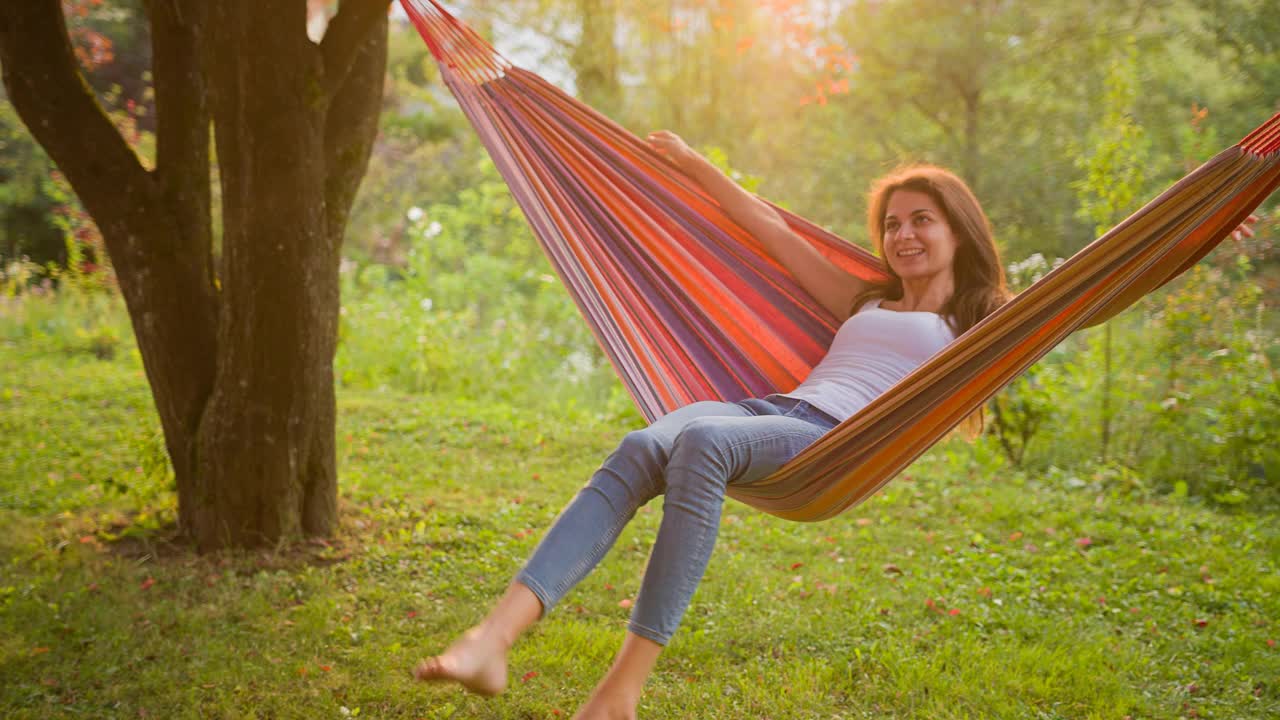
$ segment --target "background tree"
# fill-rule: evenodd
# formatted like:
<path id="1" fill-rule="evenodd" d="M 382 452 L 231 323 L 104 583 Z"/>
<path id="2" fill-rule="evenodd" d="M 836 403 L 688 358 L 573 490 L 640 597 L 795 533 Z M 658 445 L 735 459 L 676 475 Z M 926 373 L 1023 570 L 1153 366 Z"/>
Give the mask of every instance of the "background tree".
<path id="1" fill-rule="evenodd" d="M 349 212 L 374 140 L 386 59 L 387 0 L 345 0 L 318 44 L 308 38 L 306 0 L 153 0 L 145 5 L 152 38 L 156 149 L 155 167 L 148 169 L 110 121 L 79 70 L 60 0 L 36 0 L 0 6 L 0 61 L 8 97 L 33 135 L 61 170 L 98 226 L 116 271 L 157 407 L 179 492 L 179 526 L 203 548 L 269 543 L 301 533 L 327 534 L 336 520 L 333 361 L 336 339 L 340 248 Z M 221 187 L 221 239 L 215 244 L 209 128 L 214 126 Z"/>

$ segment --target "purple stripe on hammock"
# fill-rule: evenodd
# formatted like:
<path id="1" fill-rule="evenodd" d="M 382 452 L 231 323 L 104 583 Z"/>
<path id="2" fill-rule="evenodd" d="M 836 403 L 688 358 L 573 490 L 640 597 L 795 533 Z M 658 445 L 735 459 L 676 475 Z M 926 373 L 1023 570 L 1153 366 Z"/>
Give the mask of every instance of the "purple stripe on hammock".
<path id="1" fill-rule="evenodd" d="M 726 341 L 704 315 L 690 311 L 697 308 L 680 301 L 684 296 L 665 272 L 656 272 L 656 261 L 646 253 L 638 256 L 628 234 L 617 230 L 617 224 L 560 158 L 535 141 L 538 137 L 522 129 L 528 152 L 536 154 L 545 170 L 553 175 L 562 189 L 571 194 L 584 222 L 589 223 L 599 237 L 611 237 L 615 242 L 596 246 L 604 255 L 611 259 L 649 304 L 666 322 L 676 336 L 676 344 L 682 346 L 693 361 L 693 368 L 701 369 L 709 384 L 720 397 L 740 397 L 767 382 L 756 371 L 734 360 L 735 369 L 725 367 L 724 362 L 741 356 L 740 350 Z M 506 101 L 488 90 L 495 107 L 510 115 L 513 111 Z M 707 339 L 713 340 L 718 347 L 708 350 Z M 701 396 L 686 387 L 686 395 Z M 518 129 L 522 127 L 517 118 L 511 118 Z"/>
<path id="2" fill-rule="evenodd" d="M 624 168 L 619 168 L 616 164 L 602 163 L 597 159 L 587 156 L 585 160 L 588 164 L 593 164 L 602 169 L 600 177 L 616 186 L 620 183 L 632 184 L 627 176 L 618 177 L 619 171 L 633 165 L 623 158 Z M 785 332 L 789 328 L 794 328 L 795 324 L 783 324 L 782 328 L 783 332 L 779 332 L 779 328 L 775 325 L 771 329 L 778 340 L 802 357 L 806 354 L 796 347 L 796 333 Z M 728 343 L 712 351 L 712 358 L 722 359 L 726 357 L 741 356 L 741 351 L 726 338 L 723 342 Z M 685 251 L 691 253 L 704 267 L 707 263 L 706 256 L 706 243 L 692 245 L 682 244 Z M 757 294 L 754 310 L 758 318 L 763 314 L 757 311 L 762 307 L 768 316 L 776 317 L 783 314 L 773 305 L 759 303 Z M 637 248 L 645 253 L 644 258 L 652 257 L 647 247 L 634 243 L 629 232 L 623 232 L 619 237 L 621 241 L 627 242 L 627 247 Z M 778 388 L 761 375 L 761 384 L 749 388 L 757 394 L 774 390 Z M 628 203 L 635 202 L 641 202 L 638 212 L 651 216 L 655 214 L 653 210 L 666 210 L 669 215 L 671 207 L 664 208 L 660 205 L 656 208 L 644 207 L 643 200 L 627 200 Z M 576 123 L 569 127 L 565 127 L 566 118 L 552 109 L 555 120 L 562 122 L 555 127 L 563 133 L 566 129 L 572 132 L 578 127 Z M 808 350 L 812 356 L 820 357 L 825 348 L 818 346 L 811 338 L 801 337 L 802 340 L 807 340 Z M 741 282 L 739 274 L 732 274 L 730 279 L 727 283 L 731 295 L 736 295 L 735 291 Z M 594 148 L 598 151 L 600 145 L 592 139 L 590 143 L 569 143 L 580 149 Z M 599 216 L 611 221 L 611 224 L 616 225 L 613 221 L 614 216 L 606 209 L 599 209 Z M 698 309 L 687 302 L 680 305 L 686 313 Z M 656 274 L 657 279 L 666 283 L 668 274 L 664 271 Z M 565 168 L 568 180 L 576 178 L 576 170 L 569 170 Z M 652 186 L 653 181 L 651 177 L 645 176 L 641 178 L 644 184 Z M 681 300 L 688 296 L 682 292 L 677 292 L 674 296 L 676 300 Z M 650 202 L 654 202 L 653 193 L 642 193 Z M 727 262 L 731 266 L 736 265 L 740 268 L 742 263 Z M 745 374 L 740 370 L 737 375 L 744 378 Z M 578 133 L 574 133 L 571 137 L 577 139 Z M 762 320 L 766 326 L 770 326 L 767 320 Z M 587 193 L 588 197 L 593 197 L 595 193 Z M 684 290 L 680 286 L 676 285 L 677 290 Z M 815 360 L 811 359 L 808 365 L 812 365 Z M 527 97 L 527 93 L 522 91 L 521 95 Z M 732 394 L 724 393 L 728 397 L 734 397 Z M 720 333 L 715 333 L 716 336 L 723 337 Z M 791 340 L 786 339 L 788 335 L 792 336 Z M 739 301 L 744 299 L 738 294 Z M 538 106 L 545 106 L 540 101 Z M 752 360 L 749 356 L 744 360 Z M 721 259 L 726 259 L 721 253 Z M 750 333 L 750 328 L 745 330 Z M 753 361 L 750 366 L 755 366 Z M 683 207 L 682 204 L 675 207 Z"/>
<path id="3" fill-rule="evenodd" d="M 492 91 L 486 91 L 486 96 L 489 96 L 490 106 L 499 116 L 507 120 L 508 123 L 515 124 L 515 132 L 519 135 L 527 135 L 527 133 L 515 117 L 516 123 L 511 123 L 512 118 L 508 118 L 507 102 Z M 531 155 L 530 164 L 540 168 L 542 173 L 553 174 L 553 168 L 548 168 L 546 163 L 539 163 L 537 156 L 540 152 L 538 143 L 532 143 L 525 141 L 522 145 L 526 155 Z M 643 407 L 646 414 L 650 416 L 659 415 L 666 411 L 666 405 L 659 401 L 658 398 L 653 398 L 653 401 Z M 667 374 L 660 378 L 644 377 L 652 384 L 654 379 L 661 379 L 668 384 L 668 387 L 684 387 L 684 383 L 680 382 L 672 382 L 672 380 L 682 380 L 682 377 L 678 378 L 672 377 L 672 375 Z M 635 352 L 636 348 L 628 346 L 626 342 L 616 349 L 621 355 L 624 352 Z M 612 325 L 617 324 L 618 320 L 607 315 L 602 320 L 602 324 L 607 325 Z M 647 345 L 643 346 L 643 350 L 647 350 L 646 354 L 653 356 L 654 353 L 652 341 Z M 589 287 L 579 291 L 576 295 L 589 296 L 594 288 Z M 561 183 L 556 182 L 558 178 L 553 177 L 548 180 L 562 191 L 566 190 Z M 683 393 L 689 396 L 691 392 L 689 388 L 685 388 L 684 391 L 673 391 L 679 395 Z M 604 258 L 598 254 L 596 257 L 596 263 Z M 564 239 L 563 234 L 557 232 L 556 237 Z M 582 240 L 588 240 L 588 238 L 582 238 Z M 635 323 L 632 323 L 632 327 L 635 327 Z M 624 301 L 622 305 L 626 305 Z"/>
<path id="4" fill-rule="evenodd" d="M 574 297 L 583 315 L 632 396 L 643 411 L 653 419 L 650 409 L 661 404 L 646 376 L 641 372 L 630 355 L 617 350 L 621 345 L 617 338 L 610 339 L 616 331 L 607 311 L 596 306 L 600 300 L 594 294 L 583 292 L 582 287 L 590 287 L 590 281 L 581 277 L 584 271 L 577 263 L 565 260 L 562 249 L 542 239 L 558 237 L 559 229 L 548 215 L 508 147 L 498 142 L 499 134 L 492 122 L 480 109 L 481 101 L 474 93 L 475 86 L 458 83 L 451 72 L 442 67 L 442 76 L 485 145 L 513 195 L 524 210 L 552 265 L 556 267 L 566 287 Z M 610 318 L 610 323 L 600 322 L 600 317 Z"/>
<path id="5" fill-rule="evenodd" d="M 759 307 L 766 306 L 771 310 L 785 308 L 789 327 L 803 333 L 820 354 L 798 352 L 811 366 L 824 354 L 834 336 L 833 328 L 822 318 L 826 313 L 785 271 L 745 247 L 708 218 L 695 212 L 692 207 L 678 199 L 673 192 L 660 185 L 638 164 L 595 136 L 581 124 L 562 112 L 550 100 L 511 80 L 548 114 L 554 116 L 579 144 L 591 146 L 637 190 L 655 204 L 666 210 L 669 217 L 686 229 L 690 236 L 704 241 L 699 246 L 715 254 L 717 262 L 703 265 L 721 278 L 730 274 L 766 281 L 745 284 L 762 302 L 749 304 L 759 314 Z M 662 176 L 675 179 L 675 174 L 663 167 Z M 628 142 L 651 154 L 646 145 Z M 627 140 L 635 140 L 631 133 L 624 133 Z M 615 136 L 623 136 L 621 132 L 610 132 Z M 606 131 L 614 128 L 602 126 Z M 525 71 L 520 76 L 531 75 Z"/>

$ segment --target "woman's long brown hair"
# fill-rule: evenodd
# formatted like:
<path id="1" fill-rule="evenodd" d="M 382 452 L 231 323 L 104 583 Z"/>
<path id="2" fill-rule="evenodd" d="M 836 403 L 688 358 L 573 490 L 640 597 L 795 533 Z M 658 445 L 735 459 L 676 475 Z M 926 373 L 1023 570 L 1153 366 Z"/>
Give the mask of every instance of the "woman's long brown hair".
<path id="1" fill-rule="evenodd" d="M 957 241 L 957 248 L 953 263 L 955 291 L 941 312 L 957 334 L 963 333 L 1010 299 L 1003 268 L 989 222 L 975 195 L 959 177 L 945 169 L 934 165 L 920 164 L 901 167 L 875 182 L 868 196 L 868 231 L 890 277 L 887 282 L 875 284 L 857 296 L 852 309 L 854 313 L 866 302 L 875 298 L 898 300 L 903 296 L 902 280 L 893 271 L 884 252 L 884 233 L 885 215 L 890 197 L 897 190 L 910 190 L 928 194 L 942 210 Z"/>

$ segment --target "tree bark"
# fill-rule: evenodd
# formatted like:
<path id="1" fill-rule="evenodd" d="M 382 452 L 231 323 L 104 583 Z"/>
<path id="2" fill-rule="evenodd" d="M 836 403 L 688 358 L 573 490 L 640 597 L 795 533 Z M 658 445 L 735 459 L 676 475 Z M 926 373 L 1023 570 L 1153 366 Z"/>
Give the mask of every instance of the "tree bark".
<path id="1" fill-rule="evenodd" d="M 374 139 L 386 58 L 386 0 L 345 0 L 319 47 L 305 36 L 305 0 L 150 1 L 157 114 L 157 167 L 148 171 L 112 125 L 77 70 L 59 0 L 28 0 L 0 5 L 0 62 L 10 99 L 29 128 L 64 173 L 103 234 L 131 318 L 175 472 L 179 502 L 179 526 L 204 549 L 273 543 L 302 533 L 328 534 L 336 519 L 335 409 L 332 366 L 337 334 L 339 257 L 346 221 Z M 214 259 L 210 199 L 209 119 L 215 126 L 223 195 L 222 257 Z"/>
<path id="2" fill-rule="evenodd" d="M 333 442 L 335 411 L 332 366 L 337 334 L 339 253 L 347 216 L 373 141 L 386 53 L 385 3 L 381 13 L 361 16 L 354 10 L 369 2 L 346 2 L 326 33 L 341 39 L 317 48 L 305 35 L 305 3 L 298 0 L 237 0 L 218 3 L 212 11 L 218 35 L 210 72 L 215 133 L 223 187 L 222 311 L 218 323 L 217 373 L 199 432 L 198 498 L 194 532 L 200 546 L 265 544 L 301 534 L 329 534 L 336 519 L 336 461 Z M 360 33 L 347 30 L 362 17 L 370 26 Z"/>

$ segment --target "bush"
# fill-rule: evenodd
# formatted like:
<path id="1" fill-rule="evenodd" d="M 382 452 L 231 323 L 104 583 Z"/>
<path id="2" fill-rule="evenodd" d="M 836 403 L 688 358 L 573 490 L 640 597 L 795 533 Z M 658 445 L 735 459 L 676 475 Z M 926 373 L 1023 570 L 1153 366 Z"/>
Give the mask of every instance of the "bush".
<path id="1" fill-rule="evenodd" d="M 1280 470 L 1280 384 L 1275 367 L 1278 344 L 1275 331 L 1264 324 L 1262 294 L 1249 259 L 1241 255 L 1225 268 L 1203 262 L 1167 290 L 1149 296 L 1138 307 L 1113 320 L 1108 454 L 1102 455 L 1103 379 L 1107 372 L 1102 327 L 1084 331 L 1069 339 L 996 398 L 990 441 L 1000 444 L 1007 459 L 1029 470 L 1060 476 L 1059 468 L 1073 469 L 1066 476 L 1094 473 L 1128 487 L 1197 496 L 1220 504 L 1236 504 L 1265 495 L 1273 501 Z"/>
<path id="2" fill-rule="evenodd" d="M 484 181 L 461 191 L 452 201 L 406 211 L 410 245 L 405 268 L 344 263 L 343 304 L 336 374 L 343 385 L 464 396 L 471 399 L 560 412 L 571 409 L 615 415 L 635 412 L 564 286 L 558 281 L 514 201 L 491 165 L 487 165 Z"/>

